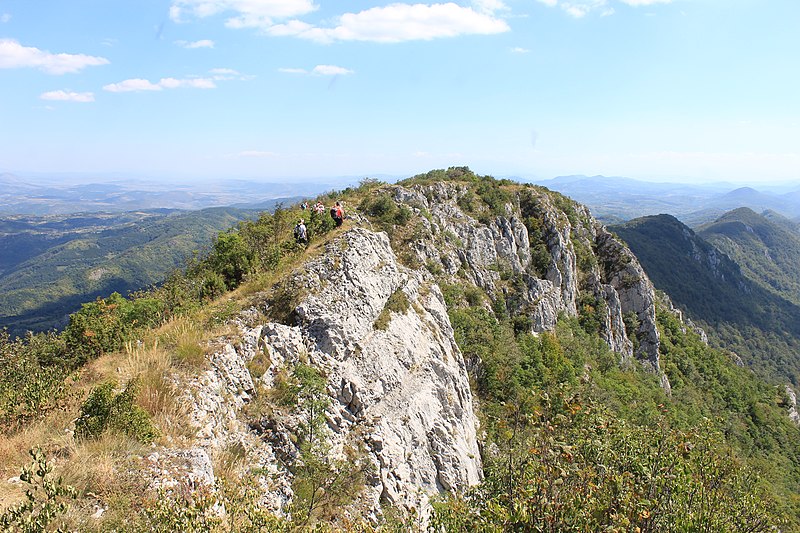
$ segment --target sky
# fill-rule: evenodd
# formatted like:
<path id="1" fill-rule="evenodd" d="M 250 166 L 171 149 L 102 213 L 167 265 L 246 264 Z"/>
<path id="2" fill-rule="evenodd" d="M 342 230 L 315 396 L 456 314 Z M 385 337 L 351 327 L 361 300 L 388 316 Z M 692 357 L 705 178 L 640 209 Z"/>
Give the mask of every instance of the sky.
<path id="1" fill-rule="evenodd" d="M 623 176 L 647 180 L 758 182 L 800 182 L 800 2 L 796 0 L 472 0 L 416 3 L 343 0 L 0 0 L 0 172 L 131 176 L 169 181 L 239 178 L 278 181 L 354 176 L 408 176 L 433 169 L 465 165 L 482 174 L 543 178 L 574 174 Z"/>

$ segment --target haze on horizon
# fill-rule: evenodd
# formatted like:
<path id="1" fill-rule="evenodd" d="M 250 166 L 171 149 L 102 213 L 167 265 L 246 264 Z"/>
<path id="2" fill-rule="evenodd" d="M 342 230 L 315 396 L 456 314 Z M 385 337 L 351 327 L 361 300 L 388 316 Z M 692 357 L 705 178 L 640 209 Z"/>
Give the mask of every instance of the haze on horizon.
<path id="1" fill-rule="evenodd" d="M 541 179 L 570 174 L 625 176 L 642 180 L 747 183 L 800 182 L 800 69 L 793 68 L 800 53 L 800 2 L 785 0 L 493 0 L 411 3 L 372 0 L 343 3 L 329 0 L 162 0 L 135 2 L 0 0 L 0 172 L 57 176 L 110 174 L 168 180 L 243 178 L 271 181 L 384 175 L 403 176 L 454 165 L 467 165 L 478 173 Z"/>

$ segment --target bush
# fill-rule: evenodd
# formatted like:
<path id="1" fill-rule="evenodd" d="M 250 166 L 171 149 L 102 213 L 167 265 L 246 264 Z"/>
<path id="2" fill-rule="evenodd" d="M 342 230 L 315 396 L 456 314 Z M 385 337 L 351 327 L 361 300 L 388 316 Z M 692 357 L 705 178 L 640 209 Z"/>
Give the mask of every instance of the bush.
<path id="1" fill-rule="evenodd" d="M 148 443 L 154 440 L 158 435 L 158 431 L 153 425 L 148 413 L 135 403 L 137 388 L 137 380 L 131 380 L 122 392 L 115 394 L 116 382 L 107 382 L 92 389 L 87 399 L 82 406 L 80 415 L 75 426 L 75 437 L 81 439 L 98 438 L 107 430 L 123 433 L 143 443 Z"/>
<path id="2" fill-rule="evenodd" d="M 377 223 L 382 226 L 384 230 L 389 231 L 395 226 L 400 226 L 404 225 L 412 218 L 413 214 L 411 210 L 405 205 L 398 206 L 392 198 L 386 193 L 382 193 L 375 196 L 366 196 L 359 206 L 359 210 L 365 213 L 369 216 Z"/>
<path id="3" fill-rule="evenodd" d="M 64 353 L 64 346 L 58 337 L 52 334 L 30 334 L 24 339 L 16 339 L 12 341 L 5 330 L 0 330 L 0 427 L 17 428 L 31 420 L 44 415 L 63 404 L 67 396 L 67 377 L 63 368 L 52 364 Z M 44 366 L 40 361 L 48 361 Z"/>
<path id="4" fill-rule="evenodd" d="M 208 257 L 204 262 L 210 270 L 219 274 L 223 277 L 227 289 L 232 289 L 241 284 L 247 274 L 251 272 L 254 261 L 254 253 L 239 233 L 230 232 L 219 234 Z"/>
<path id="5" fill-rule="evenodd" d="M 125 325 L 121 322 L 118 308 L 126 303 L 125 299 L 118 293 L 114 293 L 106 299 L 99 298 L 94 302 L 83 304 L 79 311 L 70 315 L 70 321 L 63 334 L 68 352 L 69 366 L 75 368 L 107 352 L 119 349 L 125 339 Z"/>
<path id="6" fill-rule="evenodd" d="M 51 475 L 53 468 L 40 449 L 29 450 L 33 462 L 22 469 L 20 480 L 28 484 L 25 494 L 25 501 L 18 505 L 8 508 L 0 517 L 0 525 L 4 531 L 11 532 L 36 533 L 54 530 L 51 525 L 68 510 L 68 501 L 76 499 L 76 491 L 68 485 L 64 485 L 61 478 L 53 480 Z"/>
<path id="7" fill-rule="evenodd" d="M 618 531 L 663 532 L 695 531 L 762 532 L 774 530 L 782 524 L 775 513 L 774 504 L 763 491 L 758 475 L 735 458 L 724 443 L 723 436 L 706 423 L 687 432 L 671 430 L 664 421 L 654 426 L 627 425 L 594 403 L 570 394 L 539 397 L 536 410 L 518 411 L 507 418 L 510 423 L 501 431 L 495 448 L 490 448 L 484 459 L 485 481 L 462 496 L 454 496 L 434 506 L 433 526 L 445 531 Z"/>

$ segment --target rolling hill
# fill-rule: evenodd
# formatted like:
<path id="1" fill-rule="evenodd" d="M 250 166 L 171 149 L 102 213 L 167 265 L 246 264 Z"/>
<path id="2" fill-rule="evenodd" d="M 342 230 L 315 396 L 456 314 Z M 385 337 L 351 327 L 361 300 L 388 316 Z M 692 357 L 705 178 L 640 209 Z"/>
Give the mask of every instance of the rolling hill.
<path id="1" fill-rule="evenodd" d="M 735 352 L 742 360 L 765 376 L 774 379 L 787 379 L 796 384 L 800 378 L 800 308 L 797 302 L 765 286 L 765 279 L 755 272 L 744 267 L 671 215 L 657 215 L 640 218 L 609 228 L 621 237 L 632 249 L 657 288 L 665 292 L 693 320 L 705 328 L 713 344 Z M 742 226 L 741 220 L 720 222 L 716 229 L 721 231 L 732 226 Z M 749 253 L 757 256 L 761 252 L 754 248 Z"/>
<path id="2" fill-rule="evenodd" d="M 198 211 L 182 211 L 163 209 L 112 214 L 96 213 L 41 217 L 17 216 L 0 219 L 0 248 L 4 252 L 0 257 L 0 293 L 2 297 L 0 308 L 0 325 L 7 328 L 12 335 L 22 335 L 26 330 L 40 331 L 65 325 L 68 315 L 78 309 L 81 303 L 115 292 L 126 294 L 161 282 L 174 269 L 183 265 L 192 254 L 207 247 L 215 235 L 245 219 L 257 216 L 257 211 L 232 208 L 212 208 Z"/>

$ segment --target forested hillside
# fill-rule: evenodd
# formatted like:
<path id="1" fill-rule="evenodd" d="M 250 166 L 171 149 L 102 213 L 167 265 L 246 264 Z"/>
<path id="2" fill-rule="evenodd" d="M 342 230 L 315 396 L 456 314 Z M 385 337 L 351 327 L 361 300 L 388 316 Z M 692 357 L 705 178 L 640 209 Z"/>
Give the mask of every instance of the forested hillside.
<path id="1" fill-rule="evenodd" d="M 751 222 L 760 222 L 759 232 L 766 227 L 774 229 L 774 225 L 749 210 L 738 210 L 721 218 L 699 235 L 670 215 L 644 217 L 610 228 L 628 243 L 657 287 L 667 293 L 680 308 L 685 310 L 690 318 L 705 327 L 713 343 L 735 353 L 764 376 L 776 379 L 786 379 L 797 385 L 800 380 L 800 306 L 786 293 L 767 287 L 768 271 L 759 276 L 759 270 L 746 269 L 700 236 L 712 230 L 718 237 L 715 242 L 723 241 L 722 232 L 732 232 L 741 236 L 750 234 L 739 214 L 752 213 Z M 752 259 L 765 254 L 762 241 L 747 243 L 747 236 L 736 246 L 740 254 Z M 784 263 L 783 280 L 791 280 L 799 274 L 798 264 Z M 786 251 L 777 254 L 791 253 L 793 242 L 790 238 L 786 243 Z M 772 246 L 779 247 L 776 239 Z"/>
<path id="2" fill-rule="evenodd" d="M 184 266 L 193 254 L 203 252 L 217 233 L 233 226 L 240 220 L 257 216 L 257 212 L 232 208 L 212 208 L 199 211 L 158 210 L 115 214 L 98 213 L 43 217 L 17 216 L 0 219 L 0 248 L 3 252 L 0 262 L 0 326 L 7 328 L 12 335 L 23 335 L 27 330 L 41 331 L 66 325 L 69 314 L 79 309 L 81 303 L 116 292 L 125 294 L 162 282 L 172 270 Z"/>
<path id="3" fill-rule="evenodd" d="M 800 233 L 796 224 L 776 213 L 767 213 L 770 218 L 746 208 L 740 208 L 725 214 L 712 223 L 698 227 L 698 234 L 704 239 L 726 254 L 737 263 L 748 278 L 761 287 L 800 306 Z"/>
<path id="4" fill-rule="evenodd" d="M 417 176 L 393 185 L 366 179 L 359 187 L 320 196 L 325 205 L 342 200 L 349 218 L 338 228 L 327 214 L 309 214 L 292 205 L 217 235 L 206 255 L 156 289 L 127 298 L 117 295 L 83 305 L 61 335 L 38 335 L 15 341 L 0 337 L 0 480 L 23 473 L 15 483 L 0 484 L 0 524 L 13 530 L 31 522 L 80 531 L 648 531 L 800 531 L 800 430 L 788 417 L 789 400 L 783 391 L 734 363 L 728 353 L 709 347 L 663 296 L 657 296 L 633 254 L 574 201 L 546 189 L 477 175 L 461 166 Z M 291 229 L 301 216 L 308 221 L 309 244 L 295 242 Z M 658 235 L 684 234 L 684 229 L 668 220 Z M 480 476 L 453 469 L 467 464 L 482 467 Z M 678 245 L 671 268 L 684 268 Z M 471 440 L 473 455 L 452 444 Z M 461 425 L 475 414 L 481 429 Z M 415 395 L 439 386 L 419 404 Z M 734 265 L 717 271 L 734 276 Z M 454 386 L 469 382 L 471 393 Z"/>

